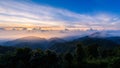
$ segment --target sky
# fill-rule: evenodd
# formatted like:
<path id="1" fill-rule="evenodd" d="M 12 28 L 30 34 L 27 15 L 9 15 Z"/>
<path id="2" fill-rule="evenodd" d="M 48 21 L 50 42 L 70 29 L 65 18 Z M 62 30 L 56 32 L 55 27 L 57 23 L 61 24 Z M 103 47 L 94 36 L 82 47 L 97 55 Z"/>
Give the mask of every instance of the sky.
<path id="1" fill-rule="evenodd" d="M 61 26 L 68 27 L 79 28 L 79 27 L 84 29 L 85 28 L 101 29 L 108 30 L 120 30 L 119 25 L 120 27 L 120 0 L 0 0 L 0 27 L 13 26 L 26 26 L 24 27 L 31 26 Z"/>

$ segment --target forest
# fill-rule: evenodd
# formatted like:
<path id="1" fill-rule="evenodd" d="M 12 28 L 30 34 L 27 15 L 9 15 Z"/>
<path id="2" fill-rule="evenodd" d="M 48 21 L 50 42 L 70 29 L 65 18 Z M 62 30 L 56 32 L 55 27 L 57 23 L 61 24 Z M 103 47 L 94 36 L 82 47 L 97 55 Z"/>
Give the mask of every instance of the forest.
<path id="1" fill-rule="evenodd" d="M 99 46 L 97 45 L 99 44 L 92 44 L 88 46 L 84 47 L 85 46 L 81 43 L 79 43 L 78 45 L 77 43 L 75 50 L 72 52 L 67 51 L 63 53 L 58 53 L 54 51 L 47 49 L 49 50 L 36 49 L 32 50 L 32 49 L 26 47 L 22 48 L 13 48 L 7 47 L 9 48 L 6 48 L 10 50 L 5 50 L 5 48 L 1 51 L 0 58 L 0 68 L 119 68 L 120 66 L 120 47 L 116 47 L 111 49 L 104 49 Z M 1 47 L 0 47 L 1 49 L 3 48 Z"/>

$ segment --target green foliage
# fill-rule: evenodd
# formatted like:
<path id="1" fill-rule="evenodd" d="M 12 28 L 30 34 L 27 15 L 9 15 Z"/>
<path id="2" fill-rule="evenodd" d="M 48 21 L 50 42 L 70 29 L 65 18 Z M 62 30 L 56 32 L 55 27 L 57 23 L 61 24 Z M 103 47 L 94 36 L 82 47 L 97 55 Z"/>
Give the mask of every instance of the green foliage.
<path id="1" fill-rule="evenodd" d="M 66 53 L 64 57 L 64 61 L 66 62 L 66 66 L 64 67 L 69 68 L 73 68 L 72 61 L 73 63 L 73 57 L 71 53 Z"/>
<path id="2" fill-rule="evenodd" d="M 87 55 L 93 57 L 98 57 L 99 55 L 99 46 L 96 44 L 92 44 L 94 45 L 90 45 L 86 47 Z"/>
<path id="3" fill-rule="evenodd" d="M 53 51 L 49 50 L 43 51 L 40 49 L 33 50 L 29 48 L 19 48 L 14 51 L 9 51 L 3 54 L 2 52 L 0 55 L 0 68 L 119 68 L 120 66 L 120 48 L 118 47 L 119 48 L 107 49 L 103 49 L 99 46 L 97 45 L 99 44 L 90 44 L 89 46 L 83 47 L 85 46 L 81 43 L 79 43 L 76 47 L 75 51 L 73 52 L 69 51 L 66 53 L 65 51 L 63 54 L 57 53 Z"/>
<path id="4" fill-rule="evenodd" d="M 81 63 L 85 57 L 85 53 L 83 48 L 82 45 L 83 44 L 78 44 L 76 50 L 76 58 L 79 64 L 80 63 Z"/>

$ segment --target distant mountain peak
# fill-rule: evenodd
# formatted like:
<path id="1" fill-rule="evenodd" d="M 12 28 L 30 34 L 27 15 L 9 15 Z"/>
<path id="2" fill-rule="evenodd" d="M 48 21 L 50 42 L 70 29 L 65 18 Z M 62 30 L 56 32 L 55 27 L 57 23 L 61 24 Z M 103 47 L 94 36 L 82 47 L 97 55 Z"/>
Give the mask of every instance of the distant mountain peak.
<path id="1" fill-rule="evenodd" d="M 44 38 L 42 38 L 34 36 L 29 36 L 20 38 L 18 39 L 21 40 L 19 39 L 24 40 L 41 40 L 39 39 L 43 40 L 47 40 Z M 17 38 L 16 40 L 18 40 Z"/>
<path id="2" fill-rule="evenodd" d="M 96 38 L 108 37 L 110 35 L 106 32 L 95 32 L 91 34 L 87 37 Z"/>

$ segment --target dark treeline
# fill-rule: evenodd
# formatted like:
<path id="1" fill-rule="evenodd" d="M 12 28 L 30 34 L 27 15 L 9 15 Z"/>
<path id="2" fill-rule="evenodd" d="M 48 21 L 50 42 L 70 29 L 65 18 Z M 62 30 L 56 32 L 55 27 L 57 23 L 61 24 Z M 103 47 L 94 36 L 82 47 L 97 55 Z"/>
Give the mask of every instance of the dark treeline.
<path id="1" fill-rule="evenodd" d="M 1 54 L 0 57 L 0 68 L 120 68 L 120 47 L 111 49 L 104 49 L 100 47 L 95 44 L 89 46 L 83 47 L 85 45 L 79 44 L 78 44 L 74 52 L 66 52 L 63 54 L 59 54 L 53 51 L 49 50 L 43 51 L 40 49 L 33 50 L 29 48 L 19 48 L 14 51 L 5 53 L 6 54 Z"/>

